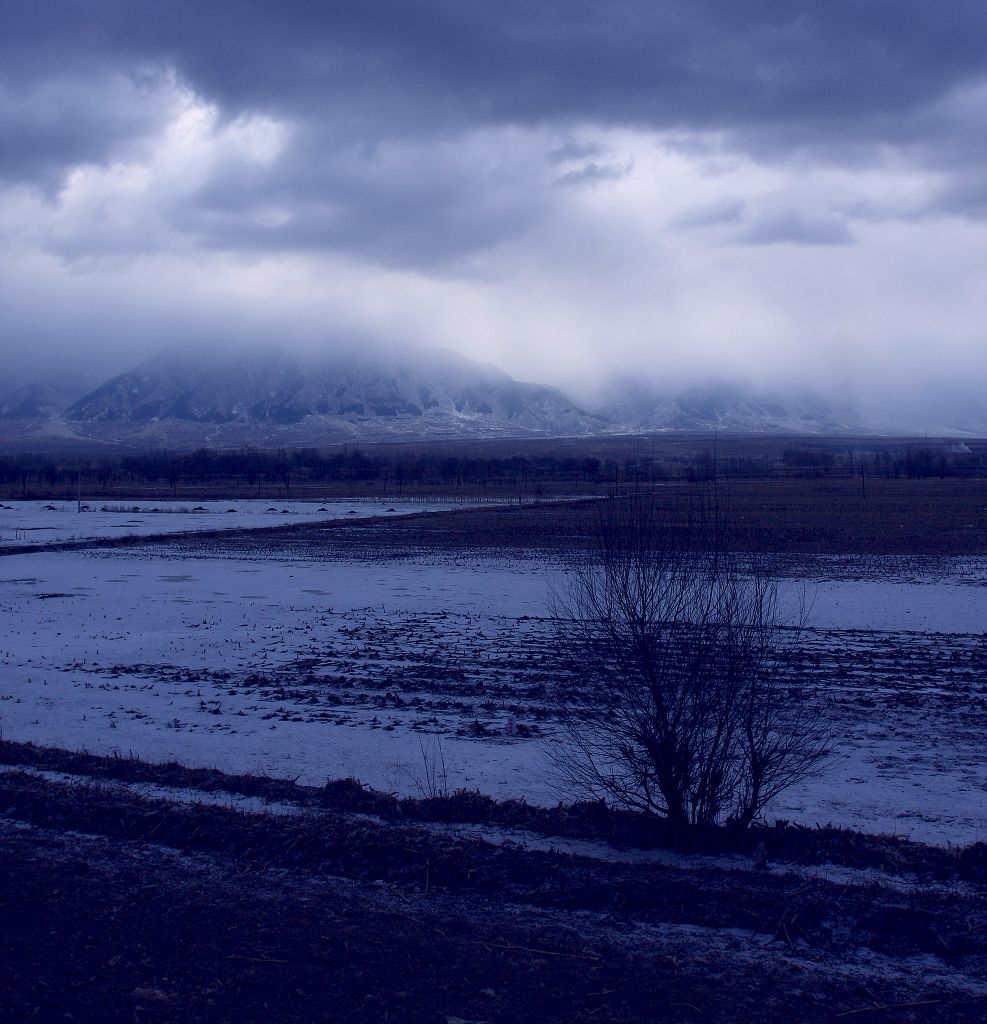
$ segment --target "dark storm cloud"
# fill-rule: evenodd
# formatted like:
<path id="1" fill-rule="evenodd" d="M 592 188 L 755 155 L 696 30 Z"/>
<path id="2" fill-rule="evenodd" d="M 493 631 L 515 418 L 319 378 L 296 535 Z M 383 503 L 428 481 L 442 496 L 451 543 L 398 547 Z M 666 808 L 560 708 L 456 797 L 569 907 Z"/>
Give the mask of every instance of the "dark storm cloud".
<path id="1" fill-rule="evenodd" d="M 46 191 L 55 190 L 66 172 L 76 165 L 105 162 L 122 154 L 136 142 L 160 130 L 168 115 L 168 105 L 159 92 L 160 76 L 115 72 L 107 68 L 73 72 L 51 67 L 45 79 L 32 74 L 11 82 L 11 76 L 0 70 L 0 179 L 34 184 Z"/>
<path id="2" fill-rule="evenodd" d="M 553 189 L 590 188 L 629 176 L 634 162 L 591 139 L 593 129 L 623 128 L 722 136 L 726 147 L 771 162 L 810 151 L 816 161 L 876 160 L 886 145 L 902 147 L 918 165 L 932 164 L 947 180 L 920 202 L 955 213 L 983 216 L 980 190 L 967 179 L 979 173 L 983 104 L 961 99 L 983 81 L 987 67 L 987 6 L 962 0 L 934 8 L 922 0 L 767 0 L 739 5 L 731 0 L 473 2 L 442 0 L 337 2 L 229 0 L 9 0 L 0 7 L 0 178 L 33 184 L 52 195 L 72 167 L 118 160 L 167 122 L 170 83 L 213 105 L 221 122 L 260 115 L 289 127 L 285 149 L 263 167 L 230 156 L 187 194 L 162 203 L 161 216 L 205 247 L 252 251 L 343 251 L 383 265 L 434 269 L 462 262 L 507 239 L 520 238 L 554 206 Z M 742 241 L 829 244 L 850 241 L 850 228 L 831 219 L 777 214 L 745 221 Z M 475 133 L 514 126 L 545 133 L 540 169 L 535 154 L 502 154 L 494 141 L 484 153 L 449 144 Z M 48 247 L 72 258 L 89 243 L 61 237 Z M 150 237 L 101 240 L 127 251 L 157 243 Z M 721 205 L 709 223 L 741 214 Z"/>
<path id="3" fill-rule="evenodd" d="M 173 212 L 173 222 L 208 247 L 259 251 L 341 249 L 383 265 L 434 270 L 522 233 L 543 214 L 548 199 L 543 188 L 526 177 L 532 168 L 489 152 L 488 148 L 451 147 L 444 152 L 412 145 L 337 148 L 320 131 L 298 132 L 285 150 L 273 163 L 248 166 L 238 159 L 214 169 L 208 181 Z"/>
<path id="4" fill-rule="evenodd" d="M 473 3 L 445 0 L 343 3 L 109 0 L 105 2 L 8 0 L 0 13 L 0 58 L 7 95 L 24 96 L 48 76 L 174 69 L 190 87 L 231 114 L 260 111 L 287 118 L 332 123 L 338 139 L 376 139 L 505 124 L 591 123 L 660 129 L 721 130 L 758 149 L 912 143 L 922 114 L 957 89 L 983 82 L 987 63 L 987 7 L 979 0 L 933 5 L 921 0 L 768 0 L 739 4 L 729 0 L 694 0 L 609 2 Z M 127 116 L 111 110 L 98 127 L 85 118 L 52 120 L 49 131 L 4 140 L 7 170 L 68 162 L 83 154 L 98 158 L 118 133 L 127 130 Z M 964 140 L 952 134 L 949 146 L 962 151 Z"/>
<path id="5" fill-rule="evenodd" d="M 214 168 L 207 182 L 173 211 L 172 222 L 210 248 L 263 251 L 339 249 L 382 265 L 440 272 L 450 267 L 469 269 L 469 256 L 518 238 L 547 215 L 559 198 L 558 189 L 588 188 L 627 177 L 633 162 L 617 158 L 601 145 L 566 144 L 543 157 L 541 148 L 522 141 L 512 150 L 507 140 L 474 137 L 457 145 L 403 140 L 371 146 L 335 146 L 322 130 L 309 126 L 296 131 L 282 153 L 270 164 L 246 164 L 238 158 Z"/>

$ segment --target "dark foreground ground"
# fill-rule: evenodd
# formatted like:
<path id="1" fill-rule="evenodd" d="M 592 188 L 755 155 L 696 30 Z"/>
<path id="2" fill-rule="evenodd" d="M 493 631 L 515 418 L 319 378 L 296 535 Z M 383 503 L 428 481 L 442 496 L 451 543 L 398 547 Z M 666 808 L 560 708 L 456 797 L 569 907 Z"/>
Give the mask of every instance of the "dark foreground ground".
<path id="1" fill-rule="evenodd" d="M 529 828 L 471 830 L 462 823 L 524 816 L 468 797 L 398 802 L 345 784 L 316 790 L 260 780 L 3 744 L 0 755 L 0 1019 L 7 1021 L 432 1021 L 455 1024 L 460 1021 L 982 1021 L 987 1013 L 987 912 L 980 850 L 934 851 L 915 844 L 804 830 L 767 840 L 774 856 L 770 869 L 757 870 L 746 852 L 646 854 L 639 850 L 545 839 L 544 832 L 627 834 L 627 824 L 572 810 L 544 815 Z M 277 797 L 273 804 L 229 806 L 231 794 Z"/>

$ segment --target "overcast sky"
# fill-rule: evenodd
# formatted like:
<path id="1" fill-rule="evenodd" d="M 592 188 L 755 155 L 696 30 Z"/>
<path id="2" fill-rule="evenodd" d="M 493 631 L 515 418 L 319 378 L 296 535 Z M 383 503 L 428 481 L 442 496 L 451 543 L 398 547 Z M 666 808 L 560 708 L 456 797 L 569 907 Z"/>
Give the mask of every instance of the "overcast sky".
<path id="1" fill-rule="evenodd" d="M 987 405 L 987 5 L 981 0 L 630 0 L 434 0 L 318 2 L 227 0 L 3 0 L 0 11 L 0 342 L 9 364 L 47 354 L 60 367 L 81 351 L 90 370 L 121 369 L 170 342 L 279 341 L 311 346 L 370 339 L 446 346 L 499 364 L 516 376 L 569 386 L 603 374 L 632 372 L 671 381 L 695 374 L 744 375 L 841 391 L 869 406 L 921 408 L 932 418 Z"/>

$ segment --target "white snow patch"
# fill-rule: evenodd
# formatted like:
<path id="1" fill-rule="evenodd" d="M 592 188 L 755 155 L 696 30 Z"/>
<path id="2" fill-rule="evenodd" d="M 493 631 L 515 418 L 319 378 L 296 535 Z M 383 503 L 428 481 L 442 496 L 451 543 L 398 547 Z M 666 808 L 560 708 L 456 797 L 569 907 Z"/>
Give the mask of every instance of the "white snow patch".
<path id="1" fill-rule="evenodd" d="M 351 775 L 380 790 L 415 795 L 424 775 L 418 710 L 354 698 L 344 706 L 327 707 L 249 684 L 249 674 L 287 672 L 302 661 L 334 650 L 354 678 L 380 670 L 402 673 L 402 651 L 371 652 L 377 660 L 366 661 L 370 619 L 420 619 L 446 639 L 471 670 L 489 649 L 508 660 L 515 645 L 543 642 L 549 586 L 561 570 L 545 561 L 484 559 L 430 564 L 410 557 L 381 563 L 280 557 L 239 559 L 148 556 L 148 552 L 41 552 L 0 558 L 0 731 L 4 738 L 103 753 L 135 753 L 146 759 L 295 778 L 310 785 Z M 982 733 L 913 711 L 906 715 L 880 709 L 850 722 L 831 771 L 784 794 L 769 809 L 771 815 L 809 824 L 834 824 L 961 846 L 987 837 L 987 766 L 982 755 Z M 970 587 L 968 559 L 930 578 L 903 583 L 890 566 L 884 580 L 828 582 L 814 602 L 813 623 L 838 631 L 906 629 L 918 644 L 938 631 L 964 642 L 978 638 L 987 619 L 987 587 Z M 518 737 L 453 735 L 469 713 L 458 706 L 434 712 L 428 731 L 443 732 L 449 788 L 475 788 L 494 796 L 550 805 L 569 793 L 561 792 L 543 744 Z M 422 653 L 413 638 L 408 655 Z"/>

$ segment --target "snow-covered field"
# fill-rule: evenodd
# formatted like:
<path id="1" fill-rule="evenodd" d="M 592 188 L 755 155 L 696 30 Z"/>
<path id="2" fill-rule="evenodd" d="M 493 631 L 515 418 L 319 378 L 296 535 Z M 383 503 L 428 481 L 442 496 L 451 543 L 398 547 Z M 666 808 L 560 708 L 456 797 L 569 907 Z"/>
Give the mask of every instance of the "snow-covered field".
<path id="1" fill-rule="evenodd" d="M 384 790 L 415 794 L 444 760 L 450 788 L 469 785 L 501 798 L 521 796 L 538 803 L 573 796 L 553 774 L 547 751 L 554 730 L 544 691 L 553 674 L 550 624 L 545 620 L 549 587 L 562 570 L 545 560 L 436 556 L 364 561 L 321 560 L 272 548 L 264 558 L 232 557 L 221 548 L 193 558 L 175 548 L 148 545 L 140 548 L 25 553 L 0 558 L 0 729 L 5 738 L 286 776 L 317 784 L 327 777 L 353 776 Z M 808 582 L 813 614 L 799 671 L 836 691 L 839 751 L 829 773 L 780 798 L 768 816 L 903 834 L 935 842 L 964 844 L 987 836 L 987 665 L 985 565 L 967 560 L 941 564 L 929 576 L 872 559 L 870 571 L 839 580 L 831 568 Z"/>
<path id="2" fill-rule="evenodd" d="M 329 501 L 233 500 L 192 502 L 144 501 L 109 501 L 84 499 L 80 501 L 0 501 L 0 546 L 44 545 L 56 542 L 232 529 L 245 529 L 350 518 L 397 515 L 454 508 L 453 504 L 391 501 Z"/>

